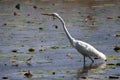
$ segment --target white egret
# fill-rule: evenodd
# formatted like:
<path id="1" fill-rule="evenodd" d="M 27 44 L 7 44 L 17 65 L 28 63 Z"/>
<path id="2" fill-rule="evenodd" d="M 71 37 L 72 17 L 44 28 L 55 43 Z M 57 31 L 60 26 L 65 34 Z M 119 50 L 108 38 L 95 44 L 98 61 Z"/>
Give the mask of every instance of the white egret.
<path id="1" fill-rule="evenodd" d="M 64 21 L 58 13 L 47 13 L 49 14 L 44 14 L 42 15 L 54 16 L 58 18 L 61 22 L 63 26 L 63 28 L 72 46 L 80 53 L 84 56 L 84 63 L 85 61 L 85 57 L 89 57 L 93 63 L 94 61 L 95 60 L 91 57 L 96 57 L 94 58 L 98 57 L 96 58 L 101 58 L 102 60 L 107 61 L 107 59 L 105 55 L 101 52 L 96 49 L 91 45 L 83 41 L 74 39 L 70 34 L 67 29 L 66 26 L 65 22 Z"/>

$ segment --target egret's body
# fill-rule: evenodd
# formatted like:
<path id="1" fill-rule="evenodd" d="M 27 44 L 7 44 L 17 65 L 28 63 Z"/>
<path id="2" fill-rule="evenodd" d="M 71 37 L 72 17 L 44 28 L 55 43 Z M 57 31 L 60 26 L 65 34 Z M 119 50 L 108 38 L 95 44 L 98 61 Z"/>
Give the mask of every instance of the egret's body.
<path id="1" fill-rule="evenodd" d="M 63 28 L 72 46 L 76 49 L 78 49 L 76 50 L 84 56 L 84 60 L 85 62 L 85 57 L 89 57 L 92 61 L 93 62 L 95 61 L 91 58 L 94 57 L 100 58 L 106 61 L 107 59 L 105 55 L 101 52 L 96 49 L 91 45 L 85 42 L 78 40 L 74 39 L 69 33 L 67 29 L 64 21 L 59 15 L 60 14 L 54 13 L 50 14 L 46 14 L 50 16 L 50 15 L 55 16 L 60 20 L 63 26 Z"/>

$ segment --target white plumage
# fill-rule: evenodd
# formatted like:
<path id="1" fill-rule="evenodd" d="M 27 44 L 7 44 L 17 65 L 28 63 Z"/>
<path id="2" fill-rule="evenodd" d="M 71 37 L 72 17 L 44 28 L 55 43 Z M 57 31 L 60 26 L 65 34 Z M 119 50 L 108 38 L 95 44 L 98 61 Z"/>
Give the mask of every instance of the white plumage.
<path id="1" fill-rule="evenodd" d="M 95 61 L 91 58 L 93 57 L 97 58 L 95 57 L 100 58 L 106 61 L 107 59 L 105 55 L 101 52 L 96 49 L 91 45 L 83 41 L 77 40 L 74 39 L 70 34 L 67 29 L 64 21 L 59 15 L 60 14 L 54 13 L 50 13 L 48 14 L 43 14 L 45 15 L 52 16 L 56 16 L 61 22 L 63 26 L 63 28 L 72 46 L 80 53 L 84 56 L 84 63 L 85 61 L 85 57 L 89 57 L 92 61 L 93 62 Z"/>

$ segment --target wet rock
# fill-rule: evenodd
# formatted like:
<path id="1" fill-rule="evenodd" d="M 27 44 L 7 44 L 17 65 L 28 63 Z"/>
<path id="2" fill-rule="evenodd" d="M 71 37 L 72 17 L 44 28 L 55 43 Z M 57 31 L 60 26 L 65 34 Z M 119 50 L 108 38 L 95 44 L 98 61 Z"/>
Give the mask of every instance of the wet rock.
<path id="1" fill-rule="evenodd" d="M 114 49 L 116 52 L 120 52 L 120 46 L 115 46 Z"/>

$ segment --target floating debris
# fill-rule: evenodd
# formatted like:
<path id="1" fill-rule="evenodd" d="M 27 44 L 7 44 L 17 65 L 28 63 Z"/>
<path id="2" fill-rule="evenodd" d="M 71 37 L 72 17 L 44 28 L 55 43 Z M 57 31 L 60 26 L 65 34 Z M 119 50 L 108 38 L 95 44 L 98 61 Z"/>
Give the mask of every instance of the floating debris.
<path id="1" fill-rule="evenodd" d="M 47 63 L 51 64 L 54 62 L 35 62 L 38 64 L 49 64 Z"/>
<path id="2" fill-rule="evenodd" d="M 18 67 L 20 65 L 16 63 L 17 64 L 12 64 L 12 66 Z"/>
<path id="3" fill-rule="evenodd" d="M 106 65 L 115 66 L 115 64 L 113 63 L 109 63 Z"/>
<path id="4" fill-rule="evenodd" d="M 109 76 L 109 79 L 119 79 L 119 77 L 117 76 Z"/>
<path id="5" fill-rule="evenodd" d="M 117 17 L 120 18 L 120 16 Z"/>
<path id="6" fill-rule="evenodd" d="M 27 16 L 30 16 L 30 14 L 27 14 Z"/>
<path id="7" fill-rule="evenodd" d="M 84 22 L 88 22 L 89 19 L 87 17 L 85 20 L 84 18 Z"/>
<path id="8" fill-rule="evenodd" d="M 111 16 L 107 16 L 107 19 L 113 19 L 113 17 Z"/>
<path id="9" fill-rule="evenodd" d="M 89 20 L 93 20 L 94 18 L 94 16 L 92 15 L 88 15 L 84 20 L 84 22 L 88 22 Z"/>
<path id="10" fill-rule="evenodd" d="M 20 10 L 20 4 L 18 4 L 14 7 L 19 10 Z"/>
<path id="11" fill-rule="evenodd" d="M 37 6 L 34 5 L 33 8 L 36 9 L 37 9 Z"/>
<path id="12" fill-rule="evenodd" d="M 18 50 L 13 50 L 10 52 L 12 52 L 16 53 L 17 51 Z"/>
<path id="13" fill-rule="evenodd" d="M 17 60 L 16 59 L 12 59 L 11 61 L 12 63 L 16 63 Z"/>
<path id="14" fill-rule="evenodd" d="M 29 69 L 28 72 L 24 74 L 25 77 L 30 78 L 33 76 L 30 71 Z"/>
<path id="15" fill-rule="evenodd" d="M 97 25 L 95 20 L 94 22 L 93 20 L 92 25 L 92 26 L 96 26 Z"/>
<path id="16" fill-rule="evenodd" d="M 58 29 L 58 26 L 56 25 L 53 26 L 57 29 Z"/>
<path id="17" fill-rule="evenodd" d="M 55 46 L 51 46 L 50 49 L 58 49 L 60 47 Z"/>
<path id="18" fill-rule="evenodd" d="M 85 76 L 80 77 L 83 79 L 87 79 L 87 77 Z"/>
<path id="19" fill-rule="evenodd" d="M 39 27 L 39 30 L 43 30 L 43 28 L 41 27 Z"/>
<path id="20" fill-rule="evenodd" d="M 13 15 L 16 16 L 18 15 L 17 12 L 14 12 Z"/>
<path id="21" fill-rule="evenodd" d="M 8 77 L 2 77 L 2 80 L 8 80 Z"/>
<path id="22" fill-rule="evenodd" d="M 6 23 L 2 24 L 5 26 L 8 24 Z"/>
<path id="23" fill-rule="evenodd" d="M 117 66 L 120 66 L 120 63 L 116 63 Z"/>
<path id="24" fill-rule="evenodd" d="M 91 20 L 95 17 L 93 15 L 89 15 L 88 14 L 87 19 Z"/>
<path id="25" fill-rule="evenodd" d="M 111 55 L 111 56 L 106 57 L 111 60 L 115 59 L 113 60 L 117 59 L 120 59 L 120 57 L 118 56 Z"/>
<path id="26" fill-rule="evenodd" d="M 120 37 L 120 33 L 118 33 L 114 36 L 119 37 Z"/>
<path id="27" fill-rule="evenodd" d="M 116 52 L 120 52 L 120 46 L 115 46 L 114 49 Z"/>
<path id="28" fill-rule="evenodd" d="M 57 73 L 53 72 L 51 73 L 54 75 Z"/>
<path id="29" fill-rule="evenodd" d="M 40 51 L 44 51 L 44 49 L 40 49 L 39 51 L 42 52 Z"/>
<path id="30" fill-rule="evenodd" d="M 28 51 L 30 52 L 34 52 L 36 50 L 32 48 L 29 48 Z"/>
<path id="31" fill-rule="evenodd" d="M 7 64 L 4 64 L 4 66 L 7 66 Z"/>
<path id="32" fill-rule="evenodd" d="M 66 55 L 67 58 L 71 58 L 71 54 L 69 53 L 67 54 Z"/>

